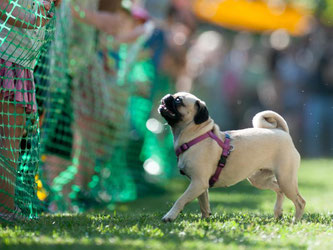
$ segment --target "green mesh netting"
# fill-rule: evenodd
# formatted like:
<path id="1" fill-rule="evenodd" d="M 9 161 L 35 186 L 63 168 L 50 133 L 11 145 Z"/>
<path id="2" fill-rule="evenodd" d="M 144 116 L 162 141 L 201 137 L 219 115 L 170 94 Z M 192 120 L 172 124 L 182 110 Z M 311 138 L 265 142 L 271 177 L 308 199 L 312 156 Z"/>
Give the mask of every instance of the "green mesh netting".
<path id="1" fill-rule="evenodd" d="M 144 45 L 150 34 L 143 35 L 131 44 L 117 44 L 111 36 L 99 32 L 91 27 L 72 19 L 68 0 L 64 0 L 61 7 L 51 9 L 56 15 L 49 21 L 45 10 L 38 0 L 1 1 L 1 60 L 0 129 L 1 136 L 0 159 L 0 217 L 4 220 L 13 220 L 25 217 L 36 218 L 39 211 L 61 212 L 66 211 L 80 212 L 92 208 L 111 208 L 117 202 L 129 201 L 145 195 L 160 191 L 158 183 L 172 176 L 175 162 L 172 146 L 172 135 L 159 121 L 155 111 L 159 97 L 170 91 L 170 82 L 166 77 L 162 78 L 157 72 L 150 57 L 143 56 Z M 82 0 L 75 2 L 90 10 L 97 9 L 98 1 Z"/>
<path id="2" fill-rule="evenodd" d="M 32 218 L 36 217 L 39 204 L 36 194 L 36 186 L 35 177 L 37 173 L 39 158 L 39 145 L 40 141 L 39 124 L 35 94 L 35 86 L 33 76 L 33 70 L 41 52 L 48 42 L 52 40 L 54 29 L 54 21 L 48 17 L 47 10 L 54 11 L 50 4 L 42 5 L 39 1 L 21 0 L 1 0 L 0 41 L 0 60 L 1 64 L 0 73 L 0 184 L 0 219 L 9 220 L 22 219 L 23 216 Z"/>

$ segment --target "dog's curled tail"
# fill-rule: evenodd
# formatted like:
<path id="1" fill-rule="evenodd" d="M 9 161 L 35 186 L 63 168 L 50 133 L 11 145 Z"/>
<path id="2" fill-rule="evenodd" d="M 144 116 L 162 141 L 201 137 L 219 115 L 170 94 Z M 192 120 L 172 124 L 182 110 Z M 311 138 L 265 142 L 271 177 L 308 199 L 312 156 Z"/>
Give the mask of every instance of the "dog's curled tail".
<path id="1" fill-rule="evenodd" d="M 267 110 L 269 111 L 264 111 L 256 114 L 253 119 L 252 122 L 254 128 L 265 128 L 272 129 L 276 128 L 281 129 L 286 132 L 289 133 L 289 129 L 287 124 L 283 117 L 277 113 L 273 111 Z"/>

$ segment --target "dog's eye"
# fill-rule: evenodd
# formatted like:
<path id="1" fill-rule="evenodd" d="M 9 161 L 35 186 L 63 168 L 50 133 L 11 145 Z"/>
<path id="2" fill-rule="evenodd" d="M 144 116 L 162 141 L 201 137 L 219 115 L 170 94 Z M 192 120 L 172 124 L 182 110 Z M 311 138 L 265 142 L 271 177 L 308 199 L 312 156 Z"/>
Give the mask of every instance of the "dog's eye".
<path id="1" fill-rule="evenodd" d="M 176 105 L 177 104 L 181 104 L 182 102 L 182 101 L 178 96 L 175 100 Z"/>

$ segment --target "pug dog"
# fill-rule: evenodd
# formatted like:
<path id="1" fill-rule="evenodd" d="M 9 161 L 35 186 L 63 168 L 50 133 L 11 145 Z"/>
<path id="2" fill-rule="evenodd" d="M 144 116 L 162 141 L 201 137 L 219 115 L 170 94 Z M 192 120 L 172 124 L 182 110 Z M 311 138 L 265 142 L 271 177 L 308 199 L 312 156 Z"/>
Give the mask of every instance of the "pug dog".
<path id="1" fill-rule="evenodd" d="M 264 111 L 255 115 L 252 122 L 253 128 L 229 131 L 230 141 L 233 149 L 228 158 L 214 187 L 229 187 L 247 178 L 252 185 L 260 189 L 272 189 L 276 194 L 276 201 L 274 209 L 274 216 L 279 219 L 282 215 L 282 205 L 285 196 L 291 200 L 295 206 L 294 223 L 302 217 L 306 202 L 299 193 L 297 172 L 300 165 L 300 156 L 293 143 L 286 121 L 278 114 L 272 111 Z M 223 150 L 214 139 L 207 137 L 178 156 L 178 169 L 190 179 L 190 183 L 187 189 L 175 203 L 168 213 L 161 219 L 165 222 L 172 222 L 188 203 L 198 197 L 202 218 L 208 218 L 211 214 L 208 193 L 210 178 L 214 175 Z M 225 141 L 226 133 L 221 131 L 210 117 L 205 103 L 192 94 L 184 92 L 179 92 L 162 98 L 158 111 L 171 127 L 173 133 L 175 150 L 180 146 L 210 131 L 214 133 L 220 140 Z"/>

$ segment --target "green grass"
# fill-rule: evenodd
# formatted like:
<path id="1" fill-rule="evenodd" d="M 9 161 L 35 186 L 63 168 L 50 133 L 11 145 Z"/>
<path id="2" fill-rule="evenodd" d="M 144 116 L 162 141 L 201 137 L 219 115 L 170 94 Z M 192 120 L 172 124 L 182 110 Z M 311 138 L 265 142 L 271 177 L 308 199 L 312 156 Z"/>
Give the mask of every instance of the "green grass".
<path id="1" fill-rule="evenodd" d="M 332 180 L 333 160 L 308 160 L 303 162 L 299 172 L 299 178 L 300 192 L 307 201 L 306 212 L 301 222 L 295 225 L 291 223 L 294 208 L 290 200 L 285 200 L 284 209 L 284 218 L 280 221 L 276 221 L 273 217 L 273 208 L 275 200 L 275 194 L 271 191 L 264 191 L 253 188 L 246 181 L 233 187 L 222 189 L 213 189 L 210 195 L 211 204 L 214 215 L 210 219 L 204 220 L 200 219 L 199 207 L 196 201 L 189 204 L 175 222 L 166 224 L 161 222 L 161 218 L 186 187 L 188 181 L 182 178 L 174 180 L 167 185 L 169 193 L 156 197 L 145 198 L 131 203 L 117 205 L 115 212 L 94 212 L 78 215 L 43 215 L 39 221 L 34 221 L 21 225 L 0 225 L 0 249 L 49 249 L 68 249 L 72 250 L 101 249 L 229 249 L 333 249 L 333 184 Z"/>

